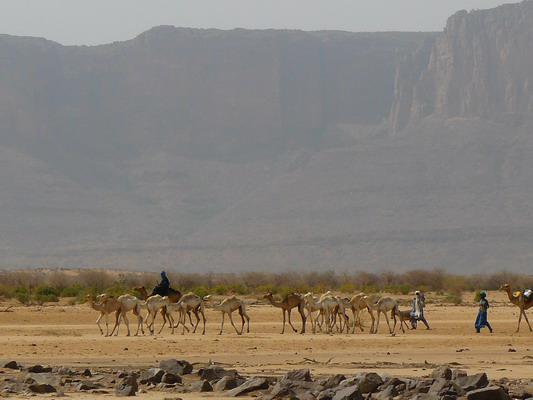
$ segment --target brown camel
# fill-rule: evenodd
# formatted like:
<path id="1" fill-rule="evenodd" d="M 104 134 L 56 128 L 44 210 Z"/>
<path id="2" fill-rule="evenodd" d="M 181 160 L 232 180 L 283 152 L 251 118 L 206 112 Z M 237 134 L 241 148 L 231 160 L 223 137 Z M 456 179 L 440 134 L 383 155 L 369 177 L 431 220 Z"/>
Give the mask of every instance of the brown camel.
<path id="1" fill-rule="evenodd" d="M 523 315 L 529 327 L 531 333 L 532 329 L 525 311 L 532 307 L 533 307 L 533 296 L 531 296 L 527 300 L 522 291 L 513 292 L 510 284 L 507 283 L 501 286 L 500 290 L 504 290 L 508 295 L 509 301 L 520 309 L 520 313 L 518 322 L 518 326 L 516 332 L 519 332 L 522 317 Z"/>
<path id="2" fill-rule="evenodd" d="M 284 334 L 285 329 L 286 317 L 286 313 L 288 316 L 288 320 L 289 324 L 296 333 L 297 329 L 292 325 L 291 318 L 291 313 L 292 309 L 297 307 L 302 319 L 302 327 L 301 334 L 305 333 L 306 318 L 304 310 L 305 306 L 304 298 L 299 294 L 295 293 L 291 293 L 284 297 L 282 301 L 277 301 L 273 299 L 273 294 L 269 292 L 262 297 L 269 301 L 272 306 L 282 309 L 283 315 L 283 326 L 281 334 Z"/>

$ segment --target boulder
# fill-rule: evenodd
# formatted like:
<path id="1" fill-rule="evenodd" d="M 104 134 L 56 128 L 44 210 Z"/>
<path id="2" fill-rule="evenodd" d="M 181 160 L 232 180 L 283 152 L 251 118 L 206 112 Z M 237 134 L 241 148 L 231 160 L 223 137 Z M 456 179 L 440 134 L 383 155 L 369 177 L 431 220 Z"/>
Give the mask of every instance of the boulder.
<path id="1" fill-rule="evenodd" d="M 76 388 L 77 391 L 85 391 L 94 390 L 102 388 L 102 385 L 94 382 L 85 381 L 87 382 L 82 382 L 77 385 Z"/>
<path id="2" fill-rule="evenodd" d="M 369 373 L 361 373 L 356 376 L 356 381 L 359 391 L 364 394 L 373 392 L 377 390 L 377 388 L 383 384 L 382 378 L 376 373 L 371 372 Z"/>
<path id="3" fill-rule="evenodd" d="M 458 385 L 465 391 L 470 391 L 483 388 L 488 386 L 489 382 L 486 373 L 480 373 L 475 375 L 459 377 L 453 381 Z"/>
<path id="4" fill-rule="evenodd" d="M 50 385 L 56 387 L 60 385 L 61 380 L 59 376 L 49 373 L 28 373 L 25 378 L 25 383 L 30 384 L 45 384 Z"/>
<path id="5" fill-rule="evenodd" d="M 19 364 L 15 361 L 10 361 L 5 364 L 4 365 L 3 367 L 7 369 L 12 369 L 16 370 L 20 369 L 20 368 Z"/>
<path id="6" fill-rule="evenodd" d="M 470 391 L 466 394 L 467 400 L 511 400 L 510 396 L 500 387 L 496 386 L 490 386 L 479 389 Z"/>
<path id="7" fill-rule="evenodd" d="M 189 387 L 192 392 L 212 392 L 213 388 L 209 382 L 210 381 L 205 380 L 201 380 L 201 381 L 191 383 Z"/>
<path id="8" fill-rule="evenodd" d="M 452 380 L 452 370 L 447 366 L 442 366 L 438 367 L 432 371 L 431 377 L 436 379 L 440 378 L 448 380 Z"/>
<path id="9" fill-rule="evenodd" d="M 142 371 L 139 380 L 141 384 L 155 384 L 160 383 L 165 372 L 163 369 L 157 368 L 150 368 L 150 369 Z"/>
<path id="10" fill-rule="evenodd" d="M 161 382 L 167 384 L 173 384 L 182 383 L 182 378 L 178 375 L 172 373 L 166 372 L 161 378 Z"/>
<path id="11" fill-rule="evenodd" d="M 42 394 L 47 393 L 53 393 L 57 392 L 56 388 L 53 386 L 49 384 L 43 383 L 36 383 L 29 385 L 29 390 L 34 393 Z"/>
<path id="12" fill-rule="evenodd" d="M 83 376 L 88 377 L 92 377 L 92 373 L 90 369 L 85 369 L 82 373 Z"/>
<path id="13" fill-rule="evenodd" d="M 47 373 L 52 372 L 52 368 L 50 367 L 44 367 L 41 365 L 33 365 L 27 369 L 28 372 L 33 373 Z"/>
<path id="14" fill-rule="evenodd" d="M 120 383 L 116 385 L 115 390 L 115 394 L 120 397 L 127 396 L 135 396 L 138 390 L 137 375 L 133 374 L 122 379 Z"/>
<path id="15" fill-rule="evenodd" d="M 350 386 L 342 389 L 336 392 L 332 399 L 333 400 L 363 400 L 363 397 L 357 385 L 353 385 L 355 386 Z"/>
<path id="16" fill-rule="evenodd" d="M 183 360 L 171 359 L 161 360 L 158 367 L 167 372 L 177 375 L 184 375 L 192 373 L 194 367 L 187 361 Z"/>
<path id="17" fill-rule="evenodd" d="M 224 376 L 214 384 L 213 389 L 216 391 L 224 391 L 233 389 L 237 387 L 238 383 L 237 379 L 229 376 Z"/>
<path id="18" fill-rule="evenodd" d="M 311 382 L 312 380 L 311 374 L 309 369 L 300 369 L 298 370 L 293 370 L 288 372 L 284 375 L 283 379 L 294 381 L 294 380 Z"/>
<path id="19" fill-rule="evenodd" d="M 347 378 L 344 375 L 340 374 L 336 374 L 323 379 L 318 380 L 317 383 L 324 387 L 325 388 L 332 388 L 336 387 Z"/>
<path id="20" fill-rule="evenodd" d="M 236 397 L 255 391 L 268 389 L 269 385 L 268 381 L 264 378 L 253 378 L 246 381 L 242 384 L 235 388 L 227 392 L 228 396 L 232 397 Z"/>
<path id="21" fill-rule="evenodd" d="M 204 368 L 199 369 L 198 374 L 200 378 L 210 381 L 216 381 L 220 380 L 223 376 L 229 376 L 234 378 L 238 378 L 240 376 L 236 370 L 227 370 L 219 366 L 211 365 L 211 366 Z"/>

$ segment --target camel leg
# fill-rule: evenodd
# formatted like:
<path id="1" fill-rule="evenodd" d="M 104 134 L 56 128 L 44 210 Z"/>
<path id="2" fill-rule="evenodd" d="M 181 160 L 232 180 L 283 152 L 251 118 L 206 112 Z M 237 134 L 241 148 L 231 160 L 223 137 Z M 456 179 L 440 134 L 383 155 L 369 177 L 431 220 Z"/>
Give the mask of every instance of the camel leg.
<path id="1" fill-rule="evenodd" d="M 200 310 L 200 312 L 202 316 L 203 324 L 203 328 L 202 335 L 205 335 L 206 325 L 206 318 L 204 313 L 203 306 Z M 231 319 L 231 313 L 230 315 L 230 321 Z M 233 324 L 233 321 L 232 322 Z"/>
<path id="2" fill-rule="evenodd" d="M 142 333 L 144 336 L 143 322 L 143 318 L 140 312 L 138 312 L 137 315 L 137 319 L 138 323 L 137 326 L 137 330 L 135 334 L 135 336 L 138 336 L 140 329 Z"/>
<path id="3" fill-rule="evenodd" d="M 297 333 L 297 330 L 293 325 L 291 321 L 291 312 L 292 310 L 290 309 L 286 312 L 288 312 L 288 322 L 291 327 L 295 333 L 296 331 Z"/>
<path id="4" fill-rule="evenodd" d="M 521 323 L 522 315 L 523 311 L 521 308 L 520 310 L 518 324 L 517 331 L 516 329 L 515 333 L 519 333 L 519 331 Z"/>
<path id="5" fill-rule="evenodd" d="M 377 327 L 375 327 L 375 318 L 373 312 L 370 308 L 367 308 L 367 310 L 371 318 L 371 324 L 370 333 L 376 333 Z"/>
<path id="6" fill-rule="evenodd" d="M 306 320 L 305 311 L 302 305 L 301 304 L 298 306 L 298 310 L 300 315 L 302 319 L 302 329 L 300 333 L 303 334 L 305 333 L 306 327 Z"/>
<path id="7" fill-rule="evenodd" d="M 389 333 L 392 334 L 393 332 L 391 328 L 389 318 L 387 314 L 388 313 L 384 313 L 385 318 L 389 329 Z M 396 324 L 396 320 L 395 318 L 395 322 Z"/>
<path id="8" fill-rule="evenodd" d="M 115 314 L 115 324 L 112 331 L 110 335 L 111 337 L 114 333 L 116 337 L 118 334 L 119 329 L 118 329 L 120 322 L 122 312 L 119 309 Z M 115 332 L 116 329 L 116 334 Z"/>
<path id="9" fill-rule="evenodd" d="M 522 310 L 524 317 L 528 325 L 530 332 L 532 331 L 532 328 L 529 321 L 525 310 Z"/>
<path id="10" fill-rule="evenodd" d="M 123 318 L 125 324 L 127 328 L 127 336 L 131 336 L 131 333 L 129 325 L 129 321 L 127 317 L 126 313 L 124 313 Z"/>
<path id="11" fill-rule="evenodd" d="M 195 315 L 196 319 L 196 323 L 193 330 L 193 334 L 194 332 L 195 334 L 200 321 L 200 316 L 199 318 L 198 310 L 194 310 L 193 312 Z"/>
<path id="12" fill-rule="evenodd" d="M 284 309 L 282 309 L 283 315 L 283 325 L 281 334 L 284 334 L 285 329 L 286 317 L 286 310 Z"/>
<path id="13" fill-rule="evenodd" d="M 102 318 L 104 315 L 102 312 L 97 319 L 96 322 L 96 323 L 101 333 L 102 336 L 104 334 L 102 329 L 100 325 L 100 322 Z M 107 324 L 107 317 L 106 319 L 106 326 Z M 106 335 L 107 337 L 107 334 Z"/>
<path id="14" fill-rule="evenodd" d="M 236 327 L 232 318 L 232 313 L 229 313 L 229 315 L 230 321 L 235 330 L 238 335 L 241 335 L 242 333 L 242 328 L 240 332 L 239 331 Z"/>
<path id="15" fill-rule="evenodd" d="M 245 320 L 243 312 L 240 308 L 239 310 L 239 314 L 241 318 L 241 329 L 240 334 L 242 335 L 244 331 Z"/>
<path id="16" fill-rule="evenodd" d="M 377 319 L 375 328 L 373 333 L 376 334 L 377 334 L 379 329 L 380 317 L 381 313 L 379 310 L 377 314 Z"/>
<path id="17" fill-rule="evenodd" d="M 245 319 L 246 317 L 247 327 L 247 333 L 250 333 L 250 318 L 247 313 L 244 313 Z"/>
<path id="18" fill-rule="evenodd" d="M 312 311 L 310 309 L 308 316 L 311 322 L 312 332 L 314 335 L 316 332 L 315 322 L 314 320 Z"/>
<path id="19" fill-rule="evenodd" d="M 223 329 L 225 318 L 225 312 L 222 312 L 222 319 L 221 326 L 220 330 L 219 335 L 222 335 Z"/>
<path id="20" fill-rule="evenodd" d="M 191 311 L 189 309 L 187 312 L 187 316 L 188 315 L 191 327 L 194 327 L 194 323 L 192 321 Z M 185 317 L 184 319 L 184 324 L 185 322 Z"/>

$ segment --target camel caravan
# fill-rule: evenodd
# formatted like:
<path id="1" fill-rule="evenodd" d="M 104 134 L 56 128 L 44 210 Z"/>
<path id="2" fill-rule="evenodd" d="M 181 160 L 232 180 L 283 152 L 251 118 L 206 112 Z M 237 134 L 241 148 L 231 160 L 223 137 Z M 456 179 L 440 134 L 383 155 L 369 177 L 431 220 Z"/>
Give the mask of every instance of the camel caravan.
<path id="1" fill-rule="evenodd" d="M 120 323 L 126 324 L 127 336 L 131 334 L 128 317 L 131 313 L 137 322 L 136 335 L 145 334 L 145 325 L 150 335 L 155 335 L 155 324 L 157 316 L 161 315 L 163 323 L 157 333 L 160 334 L 167 325 L 172 334 L 181 326 L 181 333 L 189 332 L 196 333 L 202 321 L 201 335 L 206 334 L 206 323 L 205 308 L 208 306 L 221 313 L 221 322 L 218 334 L 223 334 L 226 315 L 237 335 L 241 335 L 250 332 L 250 317 L 247 312 L 245 302 L 233 294 L 217 303 L 212 303 L 210 295 L 201 297 L 191 292 L 184 294 L 169 287 L 165 296 L 153 293 L 149 295 L 145 287 L 137 287 L 133 289 L 137 296 L 126 294 L 118 297 L 102 294 L 95 297 L 87 296 L 89 306 L 100 313 L 96 322 L 101 334 L 105 336 L 118 336 Z M 301 319 L 301 334 L 305 334 L 308 321 L 312 334 L 321 333 L 327 334 L 340 333 L 353 334 L 365 331 L 361 316 L 365 314 L 370 318 L 369 334 L 378 334 L 381 319 L 385 320 L 389 334 L 395 335 L 397 326 L 404 333 L 408 330 L 416 329 L 419 322 L 423 323 L 428 330 L 430 327 L 424 315 L 425 299 L 424 294 L 416 291 L 411 309 L 401 310 L 397 300 L 387 296 L 383 297 L 377 294 L 369 295 L 359 293 L 351 297 L 341 297 L 329 291 L 317 297 L 311 293 L 290 293 L 277 301 L 272 293 L 267 293 L 259 299 L 282 311 L 282 325 L 281 334 L 284 334 L 287 322 L 294 332 L 298 332 L 291 319 L 292 310 L 296 309 Z M 499 288 L 507 293 L 510 301 L 520 309 L 517 331 L 518 333 L 523 316 L 531 332 L 533 331 L 525 311 L 533 306 L 533 294 L 531 290 L 521 291 L 513 291 L 508 283 Z M 486 312 L 488 305 L 484 295 L 481 296 L 479 320 L 482 315 L 492 334 L 492 328 L 487 320 Z M 233 317 L 235 310 L 242 320 L 239 329 L 235 324 Z M 108 319 L 109 315 L 114 316 L 114 324 L 111 332 Z M 105 333 L 101 325 L 103 318 L 106 326 Z M 478 320 L 476 320 L 476 328 L 479 334 Z"/>

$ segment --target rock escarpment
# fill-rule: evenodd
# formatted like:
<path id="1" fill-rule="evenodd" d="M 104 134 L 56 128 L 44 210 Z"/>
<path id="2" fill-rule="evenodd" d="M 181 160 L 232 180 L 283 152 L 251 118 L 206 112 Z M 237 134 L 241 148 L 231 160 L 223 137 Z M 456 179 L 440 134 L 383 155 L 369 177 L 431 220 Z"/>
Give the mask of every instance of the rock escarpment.
<path id="1" fill-rule="evenodd" d="M 447 118 L 460 117 L 489 119 L 513 124 L 520 123 L 533 114 L 533 1 L 527 0 L 519 4 L 508 4 L 489 10 L 461 11 L 449 18 L 445 31 L 435 39 L 429 50 L 427 46 L 415 54 L 408 57 L 398 66 L 395 101 L 391 113 L 391 123 L 393 130 L 397 131 L 430 115 L 437 115 Z"/>

